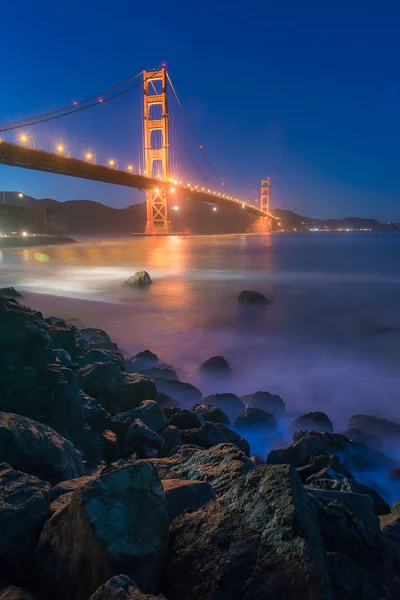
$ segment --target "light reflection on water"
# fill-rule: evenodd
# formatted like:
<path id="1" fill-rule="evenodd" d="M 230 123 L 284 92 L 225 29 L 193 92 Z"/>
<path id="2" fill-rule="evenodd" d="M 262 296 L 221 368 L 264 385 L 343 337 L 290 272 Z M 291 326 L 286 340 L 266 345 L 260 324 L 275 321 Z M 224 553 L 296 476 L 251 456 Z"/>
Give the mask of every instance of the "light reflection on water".
<path id="1" fill-rule="evenodd" d="M 111 239 L 82 238 L 77 245 L 2 251 L 0 265 L 1 285 L 14 285 L 23 292 L 25 304 L 50 315 L 78 319 L 80 325 L 104 328 L 128 355 L 148 347 L 164 360 L 176 366 L 182 377 L 198 385 L 204 394 L 219 391 L 232 391 L 239 394 L 265 389 L 283 396 L 291 413 L 308 410 L 326 410 L 340 430 L 352 413 L 366 412 L 400 420 L 400 332 L 395 329 L 400 327 L 400 236 L 388 234 L 301 234 L 289 236 L 142 237 Z M 233 366 L 232 378 L 222 384 L 200 380 L 195 369 L 206 357 L 223 354 Z M 273 299 L 272 306 L 254 315 L 243 313 L 236 301 L 237 293 L 246 288 L 257 289 Z M 141 268 L 149 271 L 155 284 L 146 289 L 130 289 L 123 285 L 125 279 Z M 37 252 L 48 254 L 49 260 L 43 263 L 35 259 Z"/>

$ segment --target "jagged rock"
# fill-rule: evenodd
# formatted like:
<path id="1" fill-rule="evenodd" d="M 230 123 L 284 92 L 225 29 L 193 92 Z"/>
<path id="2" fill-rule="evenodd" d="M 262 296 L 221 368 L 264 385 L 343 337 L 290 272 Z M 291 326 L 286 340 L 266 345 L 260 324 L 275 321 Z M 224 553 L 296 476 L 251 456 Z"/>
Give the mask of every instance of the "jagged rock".
<path id="1" fill-rule="evenodd" d="M 99 401 L 106 410 L 112 414 L 116 414 L 125 410 L 137 407 L 146 399 L 156 399 L 156 389 L 153 381 L 141 374 L 128 374 L 121 371 L 117 364 L 110 362 L 89 365 L 77 371 L 77 375 L 85 392 Z"/>
<path id="2" fill-rule="evenodd" d="M 84 328 L 79 331 L 84 340 L 89 344 L 89 348 L 94 349 L 109 350 L 114 351 L 119 349 L 116 344 L 112 342 L 111 338 L 109 336 L 104 330 L 96 328 Z"/>
<path id="3" fill-rule="evenodd" d="M 168 424 L 168 419 L 161 407 L 154 400 L 144 400 L 138 407 L 126 412 L 115 415 L 111 420 L 110 427 L 120 438 L 124 438 L 125 435 L 128 428 L 136 419 L 140 419 L 148 427 L 157 433 L 161 432 Z"/>
<path id="4" fill-rule="evenodd" d="M 127 362 L 127 372 L 138 372 L 143 369 L 147 369 L 153 367 L 159 363 L 159 360 L 157 355 L 149 350 L 144 350 L 129 358 Z"/>
<path id="5" fill-rule="evenodd" d="M 135 419 L 129 426 L 126 432 L 124 445 L 125 449 L 129 449 L 129 453 L 136 452 L 138 457 L 142 458 L 146 457 L 151 449 L 159 450 L 162 451 L 165 447 L 165 443 L 162 437 L 148 427 L 139 419 Z"/>
<path id="6" fill-rule="evenodd" d="M 255 429 L 260 428 L 270 430 L 275 430 L 276 426 L 276 419 L 274 415 L 270 413 L 260 409 L 256 408 L 245 408 L 239 415 L 236 419 L 234 424 L 237 428 L 248 429 Z"/>
<path id="7" fill-rule="evenodd" d="M 165 408 L 164 411 L 170 425 L 174 425 L 176 427 L 181 430 L 197 428 L 201 426 L 204 422 L 201 417 L 194 412 L 186 409 L 178 408 Z"/>
<path id="8" fill-rule="evenodd" d="M 204 397 L 202 401 L 203 403 L 213 405 L 218 407 L 225 412 L 232 421 L 242 412 L 244 406 L 240 398 L 234 394 L 228 393 L 217 393 L 219 394 L 214 394 Z"/>
<path id="9" fill-rule="evenodd" d="M 105 430 L 101 435 L 101 452 L 103 457 L 105 461 L 111 463 L 119 460 L 121 456 L 119 447 L 117 441 L 117 436 L 113 431 L 109 430 Z"/>
<path id="10" fill-rule="evenodd" d="M 14 470 L 9 464 L 1 463 L 0 469 L 0 578 L 7 581 L 16 581 L 23 584 L 27 577 L 32 576 L 32 554 L 34 550 L 42 528 L 48 515 L 51 492 L 51 487 L 49 483 L 40 480 L 33 476 Z"/>
<path id="11" fill-rule="evenodd" d="M 308 483 L 309 479 L 319 474 L 323 471 L 331 470 L 336 473 L 340 477 L 353 478 L 353 476 L 349 470 L 342 464 L 339 457 L 335 455 L 324 454 L 322 455 L 312 456 L 309 460 L 308 464 L 297 468 L 297 471 L 302 481 Z"/>
<path id="12" fill-rule="evenodd" d="M 22 297 L 22 294 L 17 291 L 14 287 L 10 286 L 10 287 L 1 288 L 0 291 L 0 297 L 10 299 L 14 299 Z"/>
<path id="13" fill-rule="evenodd" d="M 77 330 L 74 326 L 68 325 L 66 327 L 54 326 L 48 326 L 47 331 L 51 338 L 51 344 L 53 348 L 60 348 L 66 350 L 74 359 L 81 355 L 83 351 L 87 349 L 86 344 L 83 348 L 78 342 L 79 335 Z"/>
<path id="14" fill-rule="evenodd" d="M 86 423 L 90 426 L 93 431 L 101 432 L 105 430 L 108 426 L 111 420 L 111 415 L 94 399 L 84 394 L 83 395 L 84 404 L 83 407 L 85 418 Z"/>
<path id="15" fill-rule="evenodd" d="M 208 375 L 216 375 L 227 374 L 230 370 L 230 366 L 226 359 L 222 356 L 214 356 L 207 359 L 200 365 L 199 370 L 202 373 Z"/>
<path id="16" fill-rule="evenodd" d="M 211 485 L 216 493 L 221 493 L 227 490 L 234 481 L 251 470 L 255 466 L 252 460 L 240 449 L 235 444 L 227 443 L 214 446 L 207 450 L 200 450 L 194 453 L 186 460 L 182 460 L 178 462 L 167 471 L 164 478 L 177 478 L 206 481 Z M 179 455 L 174 455 L 176 460 Z M 175 458 L 171 456 L 171 461 Z"/>
<path id="17" fill-rule="evenodd" d="M 298 431 L 309 431 L 328 432 L 333 433 L 333 427 L 332 423 L 329 418 L 325 413 L 321 412 L 311 412 L 300 416 L 294 419 L 290 426 L 290 430 L 293 432 Z"/>
<path id="18" fill-rule="evenodd" d="M 157 365 L 152 367 L 138 370 L 143 374 L 156 381 L 159 379 L 173 381 L 178 381 L 178 376 L 176 372 L 173 368 L 167 366 Z"/>
<path id="19" fill-rule="evenodd" d="M 49 427 L 31 419 L 10 413 L 0 413 L 0 461 L 6 462 L 16 469 L 33 475 L 51 483 L 56 483 L 63 480 L 75 478 L 84 475 L 84 468 L 81 456 L 69 441 L 63 438 Z"/>
<path id="20" fill-rule="evenodd" d="M 184 445 L 178 448 L 177 448 L 175 453 L 169 457 L 140 459 L 136 461 L 136 465 L 142 462 L 150 462 L 156 469 L 158 474 L 161 479 L 168 479 L 176 476 L 171 476 L 170 474 L 173 468 L 187 461 L 197 452 L 201 450 L 198 446 Z M 179 476 L 176 478 L 184 478 Z"/>
<path id="21" fill-rule="evenodd" d="M 323 480 L 333 480 L 344 479 L 345 476 L 333 469 L 329 467 L 324 467 L 319 471 L 311 475 L 306 479 L 305 483 L 308 485 L 312 485 L 314 481 Z M 316 485 L 317 488 L 321 486 Z M 337 456 L 336 458 L 339 460 Z"/>
<path id="22" fill-rule="evenodd" d="M 348 428 L 353 429 L 357 429 L 369 435 L 372 435 L 385 440 L 400 441 L 400 424 L 392 421 L 369 415 L 358 414 L 351 417 Z"/>
<path id="23" fill-rule="evenodd" d="M 163 430 L 160 434 L 164 440 L 165 444 L 165 454 L 169 454 L 173 450 L 179 446 L 181 446 L 183 442 L 180 430 L 176 426 L 170 425 Z"/>
<path id="24" fill-rule="evenodd" d="M 152 282 L 150 275 L 145 271 L 138 271 L 132 276 L 125 280 L 125 285 L 130 286 L 145 286 L 151 284 Z"/>
<path id="25" fill-rule="evenodd" d="M 384 555 L 388 565 L 392 572 L 396 574 L 400 573 L 400 515 L 395 512 L 390 514 L 380 516 L 381 540 L 382 540 Z"/>
<path id="26" fill-rule="evenodd" d="M 60 349 L 55 349 L 53 350 L 54 360 L 54 364 L 58 365 L 58 364 L 62 366 L 67 368 L 71 368 L 73 367 L 73 363 L 72 359 L 70 355 L 66 350 Z"/>
<path id="27" fill-rule="evenodd" d="M 0 600 L 37 600 L 37 598 L 27 591 L 21 588 L 14 586 L 7 586 L 0 591 Z"/>
<path id="28" fill-rule="evenodd" d="M 157 402 L 163 409 L 168 408 L 175 407 L 179 407 L 179 402 L 176 400 L 172 398 L 167 394 L 163 392 L 158 392 L 157 395 L 156 400 Z"/>
<path id="29" fill-rule="evenodd" d="M 237 480 L 219 500 L 212 501 L 198 511 L 178 517 L 171 525 L 171 539 L 165 579 L 162 587 L 163 593 L 175 600 L 186 600 L 191 597 L 200 600 L 229 600 L 236 597 L 245 600 L 266 598 L 273 600 L 284 598 L 330 599 L 330 582 L 324 566 L 324 550 L 318 527 L 314 521 L 312 505 L 295 470 L 288 466 L 272 466 L 264 465 L 255 468 L 246 475 Z"/>
<path id="30" fill-rule="evenodd" d="M 400 514 L 400 501 L 395 501 L 397 502 L 394 502 L 391 508 L 391 512 L 396 514 Z"/>
<path id="31" fill-rule="evenodd" d="M 81 367 L 100 362 L 113 362 L 117 364 L 122 371 L 125 371 L 125 361 L 121 353 L 114 351 L 99 349 L 91 349 L 80 357 L 77 364 Z"/>
<path id="32" fill-rule="evenodd" d="M 155 596 L 143 593 L 137 586 L 135 582 L 126 575 L 119 575 L 114 577 L 113 577 L 103 585 L 91 596 L 89 600 L 166 600 L 164 596 L 160 595 Z"/>
<path id="33" fill-rule="evenodd" d="M 278 417 L 282 416 L 285 412 L 285 403 L 279 395 L 270 394 L 269 392 L 262 391 L 258 391 L 251 394 L 241 396 L 241 400 L 246 407 L 257 408 L 273 414 L 274 416 Z"/>
<path id="34" fill-rule="evenodd" d="M 154 467 L 147 460 L 125 467 L 111 470 L 88 483 L 74 492 L 71 502 L 63 509 L 54 514 L 46 524 L 41 534 L 36 553 L 37 571 L 42 585 L 52 597 L 68 600 L 85 600 L 100 586 L 113 576 L 123 572 L 134 579 L 144 592 L 151 592 L 156 588 L 166 554 L 168 539 L 168 509 L 162 485 Z"/>
<path id="35" fill-rule="evenodd" d="M 352 441 L 362 443 L 369 447 L 372 451 L 382 452 L 383 445 L 380 439 L 373 435 L 368 434 L 359 429 L 354 428 L 350 428 L 342 432 L 342 435 L 346 436 Z"/>
<path id="36" fill-rule="evenodd" d="M 210 404 L 201 403 L 195 405 L 192 410 L 198 416 L 206 421 L 228 425 L 230 421 L 229 420 L 228 416 L 224 413 L 222 409 L 217 406 Z"/>
<path id="37" fill-rule="evenodd" d="M 312 487 L 324 490 L 329 490 L 347 492 L 351 492 L 361 494 L 366 494 L 372 498 L 374 506 L 374 512 L 379 515 L 389 514 L 391 509 L 388 503 L 372 488 L 364 484 L 353 479 L 341 478 L 336 479 L 332 478 L 315 478 L 309 483 Z"/>
<path id="38" fill-rule="evenodd" d="M 60 497 L 60 496 L 68 494 L 82 487 L 93 480 L 95 476 L 83 476 L 73 479 L 63 481 L 55 485 L 52 489 L 51 496 L 51 500 L 53 501 Z"/>
<path id="39" fill-rule="evenodd" d="M 202 394 L 198 388 L 189 383 L 179 381 L 169 380 L 158 378 L 156 382 L 157 393 L 163 392 L 178 402 L 198 402 L 202 399 Z"/>
<path id="40" fill-rule="evenodd" d="M 201 447 L 207 449 L 215 445 L 223 443 L 234 443 L 248 455 L 250 454 L 250 447 L 248 442 L 241 436 L 224 425 L 210 422 L 205 422 L 200 428 L 187 430 L 183 430 L 182 433 L 183 441 L 187 444 L 193 444 Z"/>
<path id="41" fill-rule="evenodd" d="M 169 519 L 172 521 L 181 514 L 188 511 L 194 511 L 206 504 L 212 499 L 214 495 L 213 488 L 207 483 L 203 481 L 172 479 L 164 479 L 162 482 L 168 506 Z"/>
<path id="42" fill-rule="evenodd" d="M 239 293 L 238 298 L 238 303 L 242 305 L 267 305 L 272 302 L 265 296 L 259 292 L 247 290 L 244 290 Z"/>

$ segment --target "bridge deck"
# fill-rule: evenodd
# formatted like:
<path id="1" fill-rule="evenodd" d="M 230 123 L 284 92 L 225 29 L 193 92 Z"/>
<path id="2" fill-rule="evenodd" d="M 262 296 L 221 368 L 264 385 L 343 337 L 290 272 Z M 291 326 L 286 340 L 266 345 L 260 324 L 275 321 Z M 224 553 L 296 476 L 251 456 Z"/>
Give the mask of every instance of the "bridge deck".
<path id="1" fill-rule="evenodd" d="M 171 186 L 171 184 L 143 176 L 97 164 L 48 152 L 1 141 L 0 146 L 0 164 L 69 176 L 129 187 L 144 191 L 153 187 Z M 267 213 L 250 204 L 228 199 L 199 190 L 192 190 L 180 185 L 174 185 L 177 200 L 183 198 L 190 198 L 219 205 L 234 206 L 254 215 L 267 218 Z"/>

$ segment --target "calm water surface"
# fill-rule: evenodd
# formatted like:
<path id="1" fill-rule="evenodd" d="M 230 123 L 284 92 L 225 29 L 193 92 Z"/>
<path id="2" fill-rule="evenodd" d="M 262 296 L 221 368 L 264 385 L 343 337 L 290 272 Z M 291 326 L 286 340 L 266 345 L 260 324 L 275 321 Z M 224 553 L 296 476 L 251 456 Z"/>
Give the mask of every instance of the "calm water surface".
<path id="1" fill-rule="evenodd" d="M 14 285 L 23 292 L 25 304 L 44 313 L 74 320 L 77 325 L 105 328 L 128 356 L 147 347 L 157 353 L 162 360 L 176 366 L 182 379 L 197 384 L 203 392 L 230 391 L 241 394 L 263 389 L 283 396 L 290 413 L 313 409 L 327 411 L 340 431 L 351 414 L 365 411 L 400 421 L 400 234 L 349 233 L 324 234 L 311 233 L 269 236 L 239 236 L 95 239 L 80 239 L 77 245 L 11 250 L 0 252 L 0 285 Z M 231 380 L 218 384 L 199 380 L 195 369 L 204 359 L 215 354 L 223 354 L 233 366 Z M 258 290 L 273 299 L 273 304 L 256 315 L 244 313 L 237 304 L 237 293 L 246 288 Z M 130 289 L 122 285 L 125 279 L 139 269 L 146 269 L 155 283 L 147 289 Z"/>

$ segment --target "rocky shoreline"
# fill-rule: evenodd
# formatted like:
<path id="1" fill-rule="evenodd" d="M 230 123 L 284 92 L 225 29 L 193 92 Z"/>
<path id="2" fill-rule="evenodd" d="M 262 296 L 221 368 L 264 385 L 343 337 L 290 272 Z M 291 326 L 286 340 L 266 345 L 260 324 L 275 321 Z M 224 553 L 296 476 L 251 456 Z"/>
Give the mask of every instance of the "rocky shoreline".
<path id="1" fill-rule="evenodd" d="M 242 397 L 229 393 L 205 396 L 192 384 L 180 381 L 175 370 L 147 349 L 132 357 L 126 357 L 102 329 L 80 329 L 62 320 L 25 308 L 9 289 L 0 300 L 0 600 L 303 600 L 392 600 L 400 594 L 400 502 L 388 503 L 385 490 L 361 475 L 377 471 L 396 481 L 400 476 L 400 465 L 384 452 L 386 443 L 400 443 L 400 425 L 371 415 L 353 415 L 345 432 L 336 433 L 328 416 L 321 412 L 300 415 L 289 425 L 294 440 L 287 447 L 272 449 L 266 457 L 253 456 L 248 440 L 256 430 L 259 435 L 273 435 L 287 408 L 281 397 L 262 390 Z M 205 377 L 221 378 L 230 368 L 224 357 L 211 357 L 199 367 Z"/>

